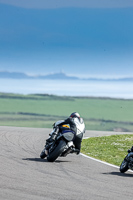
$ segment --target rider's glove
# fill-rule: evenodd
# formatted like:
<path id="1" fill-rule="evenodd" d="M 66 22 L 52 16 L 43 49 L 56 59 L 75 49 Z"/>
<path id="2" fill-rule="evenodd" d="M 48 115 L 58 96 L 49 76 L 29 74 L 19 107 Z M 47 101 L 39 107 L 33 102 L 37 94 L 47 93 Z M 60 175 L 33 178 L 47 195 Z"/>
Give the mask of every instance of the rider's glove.
<path id="1" fill-rule="evenodd" d="M 133 145 L 131 148 L 131 152 L 133 152 Z"/>
<path id="2" fill-rule="evenodd" d="M 55 128 L 55 122 L 52 126 Z"/>

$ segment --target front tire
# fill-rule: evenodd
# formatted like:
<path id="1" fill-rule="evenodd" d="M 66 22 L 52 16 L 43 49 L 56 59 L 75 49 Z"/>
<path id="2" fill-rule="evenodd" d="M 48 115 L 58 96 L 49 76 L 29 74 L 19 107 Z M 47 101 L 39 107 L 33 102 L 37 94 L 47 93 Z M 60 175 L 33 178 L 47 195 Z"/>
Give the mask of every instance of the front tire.
<path id="1" fill-rule="evenodd" d="M 45 154 L 45 150 L 44 148 L 40 155 L 40 158 L 43 159 L 48 155 Z"/>
<path id="2" fill-rule="evenodd" d="M 120 172 L 122 173 L 126 172 L 129 168 L 128 167 L 128 162 L 125 160 L 124 159 L 120 166 Z"/>
<path id="3" fill-rule="evenodd" d="M 60 140 L 59 143 L 55 149 L 51 152 L 50 153 L 49 155 L 48 153 L 47 159 L 49 162 L 53 162 L 60 156 L 64 149 L 66 145 L 66 142 L 64 140 Z"/>

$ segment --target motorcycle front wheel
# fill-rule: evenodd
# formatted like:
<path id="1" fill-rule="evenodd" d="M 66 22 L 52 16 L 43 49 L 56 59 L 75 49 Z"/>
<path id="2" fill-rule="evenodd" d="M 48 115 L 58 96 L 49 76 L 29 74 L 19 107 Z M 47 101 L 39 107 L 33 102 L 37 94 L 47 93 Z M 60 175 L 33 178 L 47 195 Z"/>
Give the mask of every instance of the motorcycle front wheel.
<path id="1" fill-rule="evenodd" d="M 66 145 L 66 142 L 64 140 L 60 140 L 58 144 L 54 150 L 48 154 L 47 159 L 49 162 L 54 162 L 61 154 L 63 152 Z"/>
<path id="2" fill-rule="evenodd" d="M 47 156 L 45 153 L 45 148 L 44 148 L 40 155 L 40 158 L 43 159 Z"/>
<path id="3" fill-rule="evenodd" d="M 128 167 L 128 162 L 125 160 L 124 159 L 120 166 L 120 172 L 122 173 L 126 172 L 129 168 Z"/>

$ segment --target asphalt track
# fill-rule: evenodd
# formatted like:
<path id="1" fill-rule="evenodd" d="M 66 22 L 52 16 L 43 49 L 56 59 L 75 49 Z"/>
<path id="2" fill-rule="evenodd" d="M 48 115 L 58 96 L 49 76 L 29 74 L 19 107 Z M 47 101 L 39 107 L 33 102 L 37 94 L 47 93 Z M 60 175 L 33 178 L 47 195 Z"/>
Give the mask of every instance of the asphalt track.
<path id="1" fill-rule="evenodd" d="M 0 200 L 70 200 L 114 200 L 133 200 L 133 173 L 129 171 L 124 174 L 120 173 L 118 168 L 117 168 L 103 164 L 91 159 L 86 158 L 81 155 L 69 155 L 64 158 L 60 157 L 56 162 L 50 163 L 45 160 L 41 160 L 39 157 L 41 151 L 44 145 L 44 141 L 48 136 L 50 130 L 48 129 L 20 128 L 14 127 L 0 127 Z M 103 135 L 109 135 L 113 132 L 103 132 L 87 131 L 85 136 L 88 137 Z M 112 133 L 115 134 L 121 134 L 119 133 Z"/>

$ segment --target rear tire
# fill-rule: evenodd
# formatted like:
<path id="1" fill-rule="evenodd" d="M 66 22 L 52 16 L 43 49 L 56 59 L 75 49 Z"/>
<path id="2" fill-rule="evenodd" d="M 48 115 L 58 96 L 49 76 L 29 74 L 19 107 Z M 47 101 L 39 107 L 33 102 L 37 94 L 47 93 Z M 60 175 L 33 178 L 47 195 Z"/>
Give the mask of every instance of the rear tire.
<path id="1" fill-rule="evenodd" d="M 49 154 L 48 153 L 47 159 L 49 162 L 53 162 L 60 156 L 64 149 L 66 145 L 66 142 L 64 140 L 60 140 L 59 143 L 55 149 Z"/>
<path id="2" fill-rule="evenodd" d="M 120 172 L 122 173 L 126 172 L 129 168 L 128 167 L 128 162 L 125 160 L 124 159 L 120 166 Z"/>

